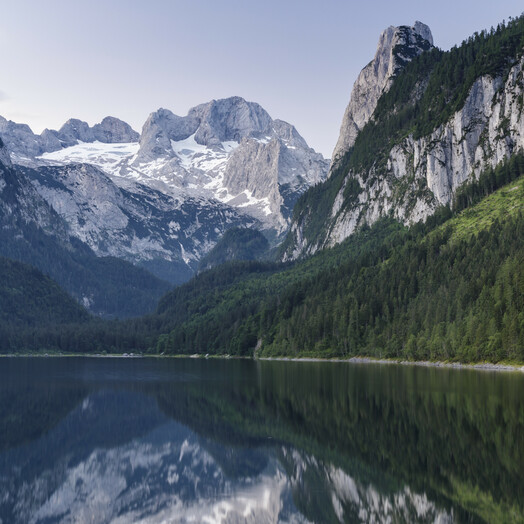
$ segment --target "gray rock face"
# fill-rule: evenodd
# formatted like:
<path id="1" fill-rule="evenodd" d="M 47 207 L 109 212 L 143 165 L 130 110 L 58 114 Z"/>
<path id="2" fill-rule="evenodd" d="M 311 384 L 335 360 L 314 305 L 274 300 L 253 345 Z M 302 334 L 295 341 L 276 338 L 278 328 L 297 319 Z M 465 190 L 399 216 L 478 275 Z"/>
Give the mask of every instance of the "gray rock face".
<path id="1" fill-rule="evenodd" d="M 114 256 L 147 267 L 158 275 L 178 283 L 188 278 L 197 267 L 199 259 L 213 246 L 226 230 L 232 227 L 252 227 L 256 225 L 255 221 L 222 204 L 193 199 L 178 200 L 139 184 L 128 184 L 126 188 L 119 187 L 101 170 L 89 164 L 71 164 L 66 166 L 43 166 L 36 169 L 23 168 L 26 175 L 32 182 L 38 193 L 69 224 L 69 234 L 84 242 L 99 256 Z M 172 274 L 163 270 L 168 266 L 173 266 Z M 178 278 L 176 272 L 184 275 L 185 279 Z M 155 271 L 160 266 L 162 271 Z"/>
<path id="2" fill-rule="evenodd" d="M 330 171 L 334 169 L 345 153 L 352 147 L 359 132 L 370 119 L 382 94 L 389 90 L 394 77 L 400 69 L 416 56 L 433 46 L 433 40 L 430 28 L 417 20 L 413 26 L 388 27 L 380 36 L 375 57 L 360 73 L 353 87 L 350 100 L 344 115 L 340 130 L 340 134 L 332 156 L 332 163 Z"/>
<path id="3" fill-rule="evenodd" d="M 40 136 L 43 152 L 51 152 L 60 150 L 63 146 L 59 136 L 58 132 L 53 130 L 45 129 Z"/>
<path id="4" fill-rule="evenodd" d="M 115 117 L 108 116 L 103 119 L 101 123 L 94 125 L 92 129 L 94 137 L 97 140 L 104 143 L 124 143 L 137 142 L 139 139 L 139 134 L 131 128 L 131 126 L 125 122 Z"/>
<path id="5" fill-rule="evenodd" d="M 450 204 L 458 188 L 466 182 L 477 179 L 482 171 L 495 166 L 511 155 L 513 151 L 524 150 L 524 116 L 519 104 L 519 97 L 524 96 L 523 82 L 524 58 L 511 69 L 505 84 L 502 78 L 480 77 L 473 85 L 463 108 L 445 124 L 440 126 L 429 135 L 416 140 L 411 135 L 389 152 L 388 172 L 381 182 L 370 186 L 360 174 L 356 175 L 365 191 L 360 195 L 361 205 L 345 213 L 339 214 L 336 223 L 327 238 L 327 244 L 332 245 L 343 240 L 365 221 L 371 224 L 391 211 L 396 218 L 407 225 L 424 219 L 433 213 L 437 206 Z M 396 188 L 404 182 L 405 189 L 401 194 Z M 334 215 L 338 214 L 337 205 L 333 210 Z"/>
<path id="6" fill-rule="evenodd" d="M 225 99 L 212 101 L 194 108 L 190 111 L 189 116 L 194 115 L 201 122 L 194 138 L 197 143 L 208 146 L 218 146 L 225 141 L 233 141 L 238 142 L 247 137 L 261 137 L 271 132 L 272 119 L 264 109 L 258 104 L 246 101 L 240 97 L 233 97 Z"/>
<path id="7" fill-rule="evenodd" d="M 58 136 L 65 148 L 76 144 L 80 141 L 85 142 L 93 142 L 95 138 L 93 131 L 87 123 L 78 119 L 70 119 L 58 130 Z"/>
<path id="8" fill-rule="evenodd" d="M 47 233 L 52 233 L 59 241 L 68 242 L 67 226 L 45 199 L 40 196 L 27 178 L 13 168 L 7 149 L 2 142 L 0 148 L 0 228 L 3 234 L 15 236 L 20 234 L 20 228 L 29 224 L 33 225 Z"/>
<path id="9" fill-rule="evenodd" d="M 0 163 L 4 165 L 4 166 L 11 167 L 12 164 L 9 152 L 3 141 L 0 138 Z"/>
<path id="10" fill-rule="evenodd" d="M 29 159 L 39 155 L 43 152 L 41 142 L 38 136 L 34 134 L 28 125 L 16 123 L 0 116 L 0 137 L 3 141 L 9 151 L 17 157 L 25 158 Z"/>

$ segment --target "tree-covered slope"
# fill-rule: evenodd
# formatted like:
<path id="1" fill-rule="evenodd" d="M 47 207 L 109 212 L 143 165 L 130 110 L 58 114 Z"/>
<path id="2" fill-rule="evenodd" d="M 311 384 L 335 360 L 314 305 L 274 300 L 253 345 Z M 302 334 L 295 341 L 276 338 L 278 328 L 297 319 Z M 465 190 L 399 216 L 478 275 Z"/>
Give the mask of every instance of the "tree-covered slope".
<path id="1" fill-rule="evenodd" d="M 60 324 L 85 321 L 89 318 L 87 311 L 53 281 L 31 266 L 1 257 L 0 258 L 0 326 L 14 328 L 51 324 Z"/>
<path id="2" fill-rule="evenodd" d="M 446 221 L 452 213 L 445 207 L 429 223 L 406 229 L 388 219 L 353 236 L 340 246 L 324 251 L 304 262 L 269 275 L 253 273 L 222 289 L 213 288 L 192 296 L 191 291 L 199 282 L 198 278 L 177 291 L 177 300 L 160 313 L 166 315 L 182 302 L 187 313 L 169 333 L 160 337 L 157 350 L 176 353 L 211 352 L 252 354 L 256 346 L 258 355 L 314 356 L 349 356 L 360 355 L 422 359 L 499 360 L 524 360 L 524 179 L 520 177 L 474 206 Z M 211 275 L 219 276 L 227 266 L 201 276 L 211 281 Z"/>
<path id="3" fill-rule="evenodd" d="M 232 228 L 225 232 L 218 242 L 201 260 L 199 266 L 200 271 L 214 267 L 229 261 L 238 260 L 256 260 L 262 258 L 269 249 L 269 242 L 260 231 L 254 229 L 242 228 Z"/>

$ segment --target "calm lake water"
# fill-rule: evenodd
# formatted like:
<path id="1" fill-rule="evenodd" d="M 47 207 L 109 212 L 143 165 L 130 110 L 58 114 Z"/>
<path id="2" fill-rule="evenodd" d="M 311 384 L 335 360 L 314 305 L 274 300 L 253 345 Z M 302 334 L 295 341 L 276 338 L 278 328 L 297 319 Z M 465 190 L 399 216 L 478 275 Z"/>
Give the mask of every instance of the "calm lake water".
<path id="1" fill-rule="evenodd" d="M 515 522 L 524 520 L 524 374 L 485 372 L 386 365 L 274 362 L 189 359 L 1 358 L 0 367 L 0 523 L 111 522 L 319 522 Z"/>

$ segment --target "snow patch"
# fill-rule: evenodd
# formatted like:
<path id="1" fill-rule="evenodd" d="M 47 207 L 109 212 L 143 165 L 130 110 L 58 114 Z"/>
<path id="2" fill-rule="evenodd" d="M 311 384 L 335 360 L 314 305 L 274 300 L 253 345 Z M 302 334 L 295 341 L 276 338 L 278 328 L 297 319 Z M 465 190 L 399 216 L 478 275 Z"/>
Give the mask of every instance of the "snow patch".
<path id="1" fill-rule="evenodd" d="M 91 143 L 80 142 L 79 144 L 56 151 L 42 154 L 36 160 L 46 164 L 63 165 L 73 163 L 88 163 L 97 166 L 109 174 L 113 175 L 117 174 L 123 162 L 137 154 L 139 148 L 139 144 L 135 142 L 131 143 L 104 143 L 96 141 Z"/>

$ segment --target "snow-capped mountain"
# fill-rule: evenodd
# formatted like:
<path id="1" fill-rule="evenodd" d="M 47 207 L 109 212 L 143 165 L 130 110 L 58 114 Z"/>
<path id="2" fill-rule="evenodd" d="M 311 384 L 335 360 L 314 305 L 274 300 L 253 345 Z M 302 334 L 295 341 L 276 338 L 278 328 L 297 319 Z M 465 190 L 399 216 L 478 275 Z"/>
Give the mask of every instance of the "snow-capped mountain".
<path id="1" fill-rule="evenodd" d="M 293 126 L 280 120 L 273 120 L 261 106 L 238 97 L 216 100 L 192 108 L 186 117 L 177 116 L 165 108 L 151 114 L 145 123 L 138 144 L 131 134 L 120 133 L 116 135 L 123 140 L 99 140 L 96 125 L 90 129 L 86 123 L 71 119 L 56 133 L 64 147 L 36 155 L 33 160 L 37 164 L 68 164 L 74 162 L 91 163 L 104 171 L 118 184 L 123 185 L 125 179 L 137 182 L 178 198 L 203 198 L 223 203 L 259 220 L 265 229 L 273 229 L 279 234 L 286 230 L 292 208 L 298 197 L 308 188 L 325 179 L 329 163 L 324 158 L 309 147 Z M 124 136 L 130 140 L 123 144 Z"/>
<path id="2" fill-rule="evenodd" d="M 71 118 L 57 131 L 47 129 L 36 136 L 27 125 L 14 123 L 0 117 L 0 135 L 9 149 L 13 163 L 22 166 L 40 194 L 70 226 L 70 233 L 86 243 L 100 256 L 112 255 L 147 266 L 158 275 L 175 282 L 187 279 L 197 267 L 198 261 L 230 227 L 253 227 L 265 231 L 269 237 L 279 236 L 286 232 L 294 203 L 309 187 L 325 179 L 330 163 L 309 147 L 293 126 L 280 120 L 273 120 L 261 106 L 238 97 L 233 97 L 196 106 L 183 118 L 166 109 L 160 109 L 149 116 L 140 135 L 123 121 L 110 117 L 91 127 L 85 122 Z"/>

